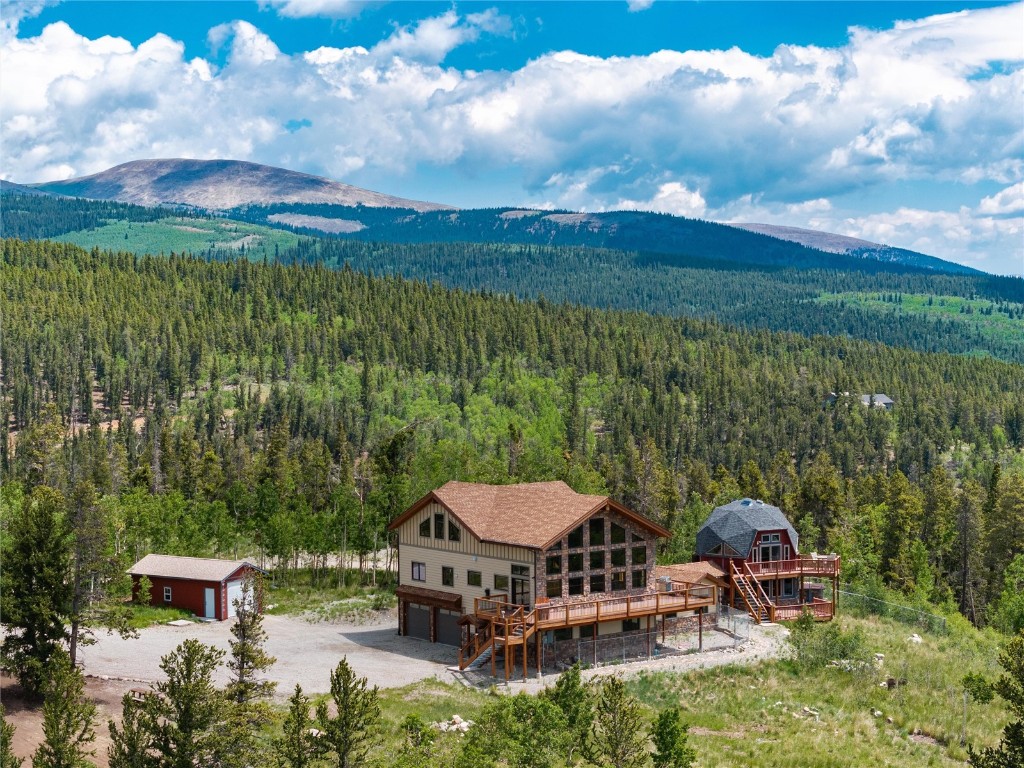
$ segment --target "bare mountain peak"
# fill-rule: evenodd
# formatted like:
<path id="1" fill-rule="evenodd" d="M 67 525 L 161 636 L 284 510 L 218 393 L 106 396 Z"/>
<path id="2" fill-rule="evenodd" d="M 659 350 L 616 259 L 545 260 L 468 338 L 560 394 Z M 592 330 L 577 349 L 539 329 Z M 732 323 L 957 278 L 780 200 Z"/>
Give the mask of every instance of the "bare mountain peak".
<path id="1" fill-rule="evenodd" d="M 363 189 L 322 177 L 251 162 L 224 159 L 204 160 L 178 159 L 144 159 L 127 162 L 96 174 L 62 181 L 33 185 L 39 189 L 86 198 L 114 200 L 142 205 L 181 204 L 216 210 L 224 210 L 251 204 L 294 203 L 319 203 L 355 206 L 408 208 L 421 211 L 446 209 L 444 205 L 404 199 Z"/>

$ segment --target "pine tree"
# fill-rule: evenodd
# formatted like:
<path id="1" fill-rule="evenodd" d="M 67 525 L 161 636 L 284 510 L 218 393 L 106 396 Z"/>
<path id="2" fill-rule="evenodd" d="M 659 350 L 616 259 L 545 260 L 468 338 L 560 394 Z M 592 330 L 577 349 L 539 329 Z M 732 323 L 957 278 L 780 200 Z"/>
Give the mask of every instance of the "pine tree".
<path id="1" fill-rule="evenodd" d="M 312 721 L 310 714 L 310 700 L 303 694 L 301 686 L 296 684 L 295 691 L 289 699 L 289 709 L 282 726 L 282 735 L 274 741 L 273 748 L 277 764 L 281 768 L 309 768 L 320 763 L 316 758 L 316 742 L 310 732 Z"/>
<path id="2" fill-rule="evenodd" d="M 71 535 L 64 511 L 64 497 L 52 488 L 40 486 L 22 503 L 19 515 L 9 525 L 11 541 L 4 557 L 4 577 L 0 585 L 2 600 L 0 607 L 8 633 L 0 646 L 0 655 L 17 676 L 26 694 L 33 698 L 41 693 L 49 661 L 66 636 L 65 623 L 71 600 L 71 590 L 68 577 L 71 557 Z"/>
<path id="3" fill-rule="evenodd" d="M 649 757 L 647 749 L 647 735 L 640 703 L 628 693 L 622 679 L 613 675 L 602 681 L 596 709 L 596 717 L 592 730 L 594 748 L 592 761 L 598 765 L 610 768 L 643 768 Z"/>
<path id="4" fill-rule="evenodd" d="M 380 724 L 381 712 L 377 687 L 367 688 L 367 678 L 357 678 L 344 656 L 330 676 L 331 696 L 338 712 L 334 717 L 330 716 L 325 701 L 317 707 L 317 723 L 321 731 L 320 742 L 324 751 L 338 768 L 356 768 L 365 764 L 368 753 Z"/>
<path id="5" fill-rule="evenodd" d="M 655 747 L 653 758 L 655 768 L 687 768 L 693 764 L 696 758 L 694 750 L 687 743 L 687 727 L 681 721 L 681 710 L 676 705 L 661 711 L 653 725 L 651 737 Z"/>
<path id="6" fill-rule="evenodd" d="M 132 698 L 131 694 L 125 694 L 122 700 L 122 715 L 120 728 L 113 720 L 107 721 L 111 740 L 107 753 L 110 768 L 156 768 L 159 764 L 152 751 L 155 729 L 155 724 L 150 718 L 146 707 Z"/>
<path id="7" fill-rule="evenodd" d="M 92 765 L 87 758 L 94 753 L 88 746 L 95 740 L 94 719 L 97 706 L 85 696 L 85 683 L 81 672 L 72 665 L 66 653 L 60 650 L 52 656 L 47 668 L 47 677 L 44 685 L 43 728 L 44 741 L 33 755 L 32 768 L 85 768 Z"/>
<path id="8" fill-rule="evenodd" d="M 275 682 L 259 679 L 258 675 L 268 670 L 277 660 L 267 654 L 264 647 L 267 636 L 262 624 L 263 620 L 264 588 L 262 576 L 257 573 L 243 581 L 240 596 L 235 601 L 235 621 L 231 629 L 233 640 L 229 641 L 230 655 L 226 665 L 231 677 L 225 692 L 228 698 L 238 704 L 244 704 L 271 696 L 276 686 Z"/>
<path id="9" fill-rule="evenodd" d="M 583 684 L 581 676 L 580 666 L 577 662 L 559 676 L 553 688 L 546 688 L 540 696 L 552 702 L 562 711 L 566 721 L 566 728 L 569 738 L 567 757 L 570 764 L 574 764 L 574 758 L 578 754 L 585 759 L 590 755 L 590 739 L 595 717 L 595 696 L 591 687 Z"/>
<path id="10" fill-rule="evenodd" d="M 1021 631 L 1011 640 L 1000 654 L 999 661 L 1005 673 L 993 684 L 992 689 L 1006 701 L 1011 716 L 1015 718 L 1004 727 L 1001 742 L 997 747 L 987 748 L 980 753 L 969 750 L 971 764 L 977 768 L 1018 768 L 1024 764 L 1024 631 Z"/>
<path id="11" fill-rule="evenodd" d="M 146 702 L 147 714 L 155 723 L 155 748 L 159 755 L 159 768 L 191 768 L 212 763 L 217 743 L 217 730 L 223 718 L 223 698 L 213 685 L 213 674 L 224 655 L 223 651 L 189 638 L 170 653 L 162 657 L 160 666 L 167 679 L 156 684 L 157 696 L 149 696 Z"/>
<path id="12" fill-rule="evenodd" d="M 14 755 L 12 747 L 15 730 L 14 725 L 7 721 L 4 707 L 0 703 L 0 768 L 21 768 L 23 760 Z"/>

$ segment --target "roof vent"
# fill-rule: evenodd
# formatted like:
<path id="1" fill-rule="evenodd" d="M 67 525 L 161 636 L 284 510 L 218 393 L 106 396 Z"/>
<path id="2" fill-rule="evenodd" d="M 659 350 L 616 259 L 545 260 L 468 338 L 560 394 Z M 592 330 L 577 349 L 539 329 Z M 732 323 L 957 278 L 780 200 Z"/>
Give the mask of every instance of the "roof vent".
<path id="1" fill-rule="evenodd" d="M 759 506 L 763 506 L 764 504 L 763 500 L 757 499 L 759 500 L 756 500 L 755 504 Z"/>

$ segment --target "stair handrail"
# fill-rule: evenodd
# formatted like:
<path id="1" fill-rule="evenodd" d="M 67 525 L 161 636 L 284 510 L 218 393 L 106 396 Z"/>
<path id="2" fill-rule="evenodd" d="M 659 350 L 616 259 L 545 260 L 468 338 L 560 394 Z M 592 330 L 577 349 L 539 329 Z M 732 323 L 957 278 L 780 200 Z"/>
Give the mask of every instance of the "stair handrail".
<path id="1" fill-rule="evenodd" d="M 739 570 L 734 563 L 730 563 L 732 571 L 732 578 L 748 611 L 754 618 L 757 623 L 760 623 L 762 606 L 757 601 L 757 596 L 749 586 L 745 589 L 743 588 L 740 579 L 747 579 Z M 751 605 L 751 598 L 757 606 Z M 751 591 L 748 599 L 747 591 Z"/>
<path id="2" fill-rule="evenodd" d="M 747 572 L 747 577 L 754 582 L 760 600 L 768 613 L 769 619 L 773 624 L 775 621 L 775 605 L 768 597 L 760 583 L 754 576 L 745 560 L 744 563 L 744 568 Z"/>

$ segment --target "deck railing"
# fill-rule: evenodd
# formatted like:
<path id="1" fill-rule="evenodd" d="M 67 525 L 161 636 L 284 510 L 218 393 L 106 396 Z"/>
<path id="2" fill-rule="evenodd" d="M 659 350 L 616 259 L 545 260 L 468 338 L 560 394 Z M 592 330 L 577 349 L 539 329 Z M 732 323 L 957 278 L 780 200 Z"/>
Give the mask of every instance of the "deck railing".
<path id="1" fill-rule="evenodd" d="M 786 605 L 775 605 L 775 621 L 788 621 L 797 619 L 806 611 L 810 612 L 816 620 L 823 621 L 831 620 L 834 616 L 834 607 L 832 602 L 815 597 L 810 603 L 797 603 Z"/>
<path id="2" fill-rule="evenodd" d="M 531 633 L 536 629 L 554 629 L 612 620 L 632 618 L 691 610 L 712 605 L 717 601 L 717 587 L 675 582 L 670 590 L 648 592 L 634 595 L 612 596 L 581 601 L 555 604 L 540 603 L 527 613 L 521 605 L 507 602 L 507 595 L 498 595 L 474 599 L 474 612 L 491 620 L 495 638 L 518 638 Z"/>
<path id="3" fill-rule="evenodd" d="M 792 559 L 746 563 L 754 578 L 768 576 L 785 577 L 798 575 L 832 577 L 839 573 L 840 563 L 840 556 L 818 556 L 803 555 Z"/>

